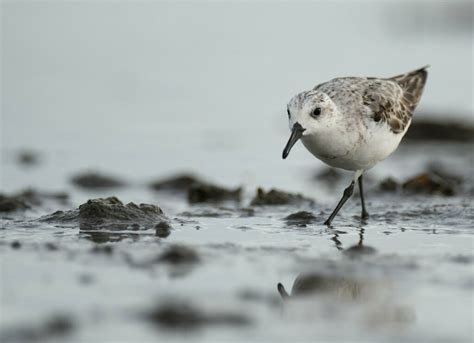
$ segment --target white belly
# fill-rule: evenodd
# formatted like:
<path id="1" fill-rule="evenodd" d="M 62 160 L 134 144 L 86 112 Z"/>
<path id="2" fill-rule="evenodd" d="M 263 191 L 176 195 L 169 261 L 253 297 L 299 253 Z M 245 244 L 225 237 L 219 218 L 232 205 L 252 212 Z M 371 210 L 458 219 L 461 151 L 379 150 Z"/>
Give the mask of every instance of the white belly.
<path id="1" fill-rule="evenodd" d="M 387 125 L 374 123 L 369 123 L 367 127 L 361 127 L 353 132 L 341 134 L 336 137 L 319 137 L 309 136 L 302 139 L 304 145 L 313 155 L 327 164 L 333 167 L 349 170 L 365 170 L 371 168 L 379 162 L 386 158 L 395 151 L 408 128 L 410 123 L 408 124 L 403 133 L 396 134 L 390 131 Z"/>

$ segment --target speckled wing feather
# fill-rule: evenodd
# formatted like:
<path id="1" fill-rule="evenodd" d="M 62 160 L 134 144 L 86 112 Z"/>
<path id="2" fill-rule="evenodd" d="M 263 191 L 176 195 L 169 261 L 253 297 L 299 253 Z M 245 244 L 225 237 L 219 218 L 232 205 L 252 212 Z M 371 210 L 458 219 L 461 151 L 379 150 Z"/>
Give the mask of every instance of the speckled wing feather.
<path id="1" fill-rule="evenodd" d="M 403 97 L 404 101 L 410 110 L 412 114 L 417 105 L 418 104 L 423 92 L 424 86 L 426 82 L 428 74 L 426 70 L 428 66 L 419 69 L 405 74 L 400 75 L 390 78 L 390 80 L 397 82 L 403 91 Z"/>
<path id="2" fill-rule="evenodd" d="M 367 106 L 370 110 L 371 118 L 376 122 L 386 123 L 394 133 L 402 133 L 409 122 L 411 117 L 411 112 L 408 107 L 403 98 L 403 90 L 396 82 L 387 80 L 377 79 L 369 80 L 366 88 L 362 96 L 363 105 Z"/>
<path id="3" fill-rule="evenodd" d="M 393 133 L 399 133 L 403 132 L 410 121 L 413 112 L 421 97 L 423 89 L 427 76 L 426 67 L 418 70 L 386 79 L 376 78 L 347 77 L 334 79 L 325 83 L 318 85 L 314 89 L 319 90 L 327 94 L 339 107 L 348 112 L 367 113 L 374 121 L 387 124 Z"/>
<path id="4" fill-rule="evenodd" d="M 377 122 L 383 122 L 389 125 L 393 133 L 399 133 L 404 132 L 421 97 L 427 77 L 426 67 L 414 71 L 387 79 L 367 79 L 368 83 L 367 87 L 362 96 L 363 104 L 369 108 L 373 114 L 373 119 Z"/>

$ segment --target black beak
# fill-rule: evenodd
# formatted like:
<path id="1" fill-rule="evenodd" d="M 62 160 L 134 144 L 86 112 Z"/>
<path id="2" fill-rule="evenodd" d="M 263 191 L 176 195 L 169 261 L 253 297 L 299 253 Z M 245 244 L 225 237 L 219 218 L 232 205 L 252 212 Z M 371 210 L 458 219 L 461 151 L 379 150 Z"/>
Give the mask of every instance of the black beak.
<path id="1" fill-rule="evenodd" d="M 305 130 L 299 123 L 295 123 L 293 126 L 291 134 L 289 139 L 284 149 L 282 154 L 282 158 L 284 159 L 288 156 L 291 149 L 296 142 L 302 137 L 303 133 Z"/>

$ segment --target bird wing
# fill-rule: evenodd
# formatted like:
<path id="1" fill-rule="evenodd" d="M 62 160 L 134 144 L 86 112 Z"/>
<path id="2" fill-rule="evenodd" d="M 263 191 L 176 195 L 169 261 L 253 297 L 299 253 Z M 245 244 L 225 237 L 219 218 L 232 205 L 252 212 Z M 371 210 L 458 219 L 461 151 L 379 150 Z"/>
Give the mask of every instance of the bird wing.
<path id="1" fill-rule="evenodd" d="M 314 89 L 324 92 L 339 106 L 349 112 L 356 111 L 369 116 L 373 121 L 387 124 L 393 133 L 399 133 L 404 132 L 411 119 L 414 110 L 420 100 L 427 77 L 426 67 L 387 79 L 377 78 L 347 77 L 334 79 L 325 83 L 316 86 Z"/>
<path id="2" fill-rule="evenodd" d="M 369 116 L 376 122 L 386 123 L 394 133 L 402 133 L 411 120 L 412 114 L 409 104 L 404 97 L 403 89 L 395 81 L 380 79 L 367 79 L 366 86 L 362 93 L 362 104 L 368 108 Z"/>
<path id="3" fill-rule="evenodd" d="M 383 79 L 367 78 L 368 85 L 362 96 L 363 102 L 373 113 L 373 119 L 378 122 L 382 121 L 388 124 L 394 133 L 399 133 L 403 132 L 410 121 L 412 117 L 413 112 L 420 101 L 427 78 L 427 65 L 425 67 L 400 75 L 387 79 Z"/>

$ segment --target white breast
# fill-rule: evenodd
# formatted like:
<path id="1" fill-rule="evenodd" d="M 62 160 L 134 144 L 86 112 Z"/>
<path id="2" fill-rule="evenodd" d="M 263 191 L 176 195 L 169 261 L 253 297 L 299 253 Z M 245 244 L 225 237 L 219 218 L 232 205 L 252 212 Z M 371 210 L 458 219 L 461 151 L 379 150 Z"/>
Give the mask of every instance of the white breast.
<path id="1" fill-rule="evenodd" d="M 327 132 L 323 134 L 307 136 L 303 137 L 302 141 L 304 145 L 313 155 L 327 164 L 333 167 L 349 170 L 367 170 L 386 158 L 395 151 L 408 128 L 410 123 L 406 127 L 404 132 L 396 134 L 391 131 L 388 125 L 378 123 L 371 121 L 364 124 L 361 122 L 357 125 L 352 126 L 352 130 L 347 130 L 347 127 L 336 132 L 335 131 Z"/>

